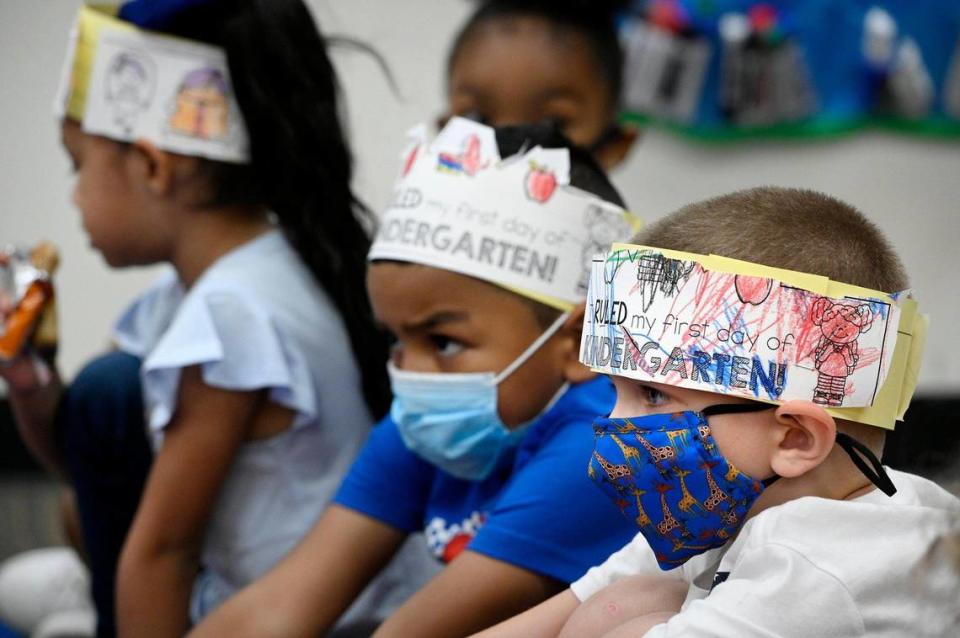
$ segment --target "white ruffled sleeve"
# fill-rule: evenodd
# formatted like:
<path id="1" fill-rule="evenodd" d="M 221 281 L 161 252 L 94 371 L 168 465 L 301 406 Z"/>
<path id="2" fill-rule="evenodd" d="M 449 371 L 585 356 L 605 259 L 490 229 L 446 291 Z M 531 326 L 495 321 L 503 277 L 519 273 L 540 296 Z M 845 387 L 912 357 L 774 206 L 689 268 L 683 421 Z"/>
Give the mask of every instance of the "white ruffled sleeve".
<path id="1" fill-rule="evenodd" d="M 171 267 L 164 270 L 148 289 L 127 306 L 114 326 L 112 336 L 117 347 L 124 352 L 143 358 L 152 350 L 167 328 L 183 297 L 183 291 L 174 269 Z"/>
<path id="2" fill-rule="evenodd" d="M 293 426 L 298 427 L 316 420 L 318 410 L 314 381 L 303 355 L 283 328 L 272 316 L 268 308 L 239 287 L 209 289 L 199 285 L 185 297 L 175 318 L 144 363 L 143 377 L 148 427 L 154 435 L 159 435 L 174 414 L 181 368 L 202 365 L 202 378 L 207 385 L 228 390 L 245 391 L 269 388 L 271 400 L 294 411 L 296 415 Z"/>

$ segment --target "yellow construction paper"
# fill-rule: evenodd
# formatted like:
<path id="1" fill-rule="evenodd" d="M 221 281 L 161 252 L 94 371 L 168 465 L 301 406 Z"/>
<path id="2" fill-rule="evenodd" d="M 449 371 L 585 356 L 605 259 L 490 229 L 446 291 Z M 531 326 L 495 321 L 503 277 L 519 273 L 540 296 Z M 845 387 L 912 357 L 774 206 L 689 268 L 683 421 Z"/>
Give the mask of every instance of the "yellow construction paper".
<path id="1" fill-rule="evenodd" d="M 886 378 L 870 407 L 853 408 L 825 408 L 835 418 L 853 421 L 892 430 L 897 420 L 902 420 L 916 388 L 929 321 L 927 316 L 918 313 L 916 301 L 911 298 L 835 281 L 823 276 L 772 267 L 715 255 L 704 255 L 660 248 L 622 243 L 617 243 L 612 246 L 611 259 L 616 259 L 617 250 L 632 251 L 645 250 L 660 253 L 669 258 L 700 263 L 705 270 L 773 279 L 789 286 L 806 290 L 830 298 L 863 298 L 884 300 L 899 307 L 901 312 L 896 343 Z"/>
<path id="2" fill-rule="evenodd" d="M 101 30 L 105 27 L 131 31 L 137 30 L 134 26 L 113 17 L 117 8 L 109 5 L 92 5 L 81 7 L 77 20 L 77 36 L 70 74 L 70 82 L 66 105 L 66 116 L 81 122 L 86 108 L 87 94 Z"/>

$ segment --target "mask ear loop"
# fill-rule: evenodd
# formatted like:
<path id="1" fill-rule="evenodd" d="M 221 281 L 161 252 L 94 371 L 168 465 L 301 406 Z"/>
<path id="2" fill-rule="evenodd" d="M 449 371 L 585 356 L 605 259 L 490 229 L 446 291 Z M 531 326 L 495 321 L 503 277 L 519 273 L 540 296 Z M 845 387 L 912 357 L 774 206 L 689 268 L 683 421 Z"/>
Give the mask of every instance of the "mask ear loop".
<path id="1" fill-rule="evenodd" d="M 848 454 L 855 465 L 871 482 L 888 496 L 892 496 L 898 491 L 885 471 L 881 463 L 869 448 L 855 439 L 844 433 L 838 432 L 835 439 L 837 444 Z M 705 417 L 713 415 L 754 412 L 777 407 L 775 404 L 743 403 L 733 403 L 729 404 L 718 404 L 706 407 L 700 411 Z M 774 477 L 763 482 L 765 486 L 774 481 L 779 477 Z"/>
<path id="2" fill-rule="evenodd" d="M 507 378 L 521 366 L 548 340 L 562 327 L 571 314 L 571 311 L 566 311 L 559 315 L 549 327 L 535 340 L 509 365 L 494 378 L 493 384 L 497 385 Z"/>
<path id="3" fill-rule="evenodd" d="M 748 403 L 727 403 L 708 406 L 700 410 L 700 413 L 706 417 L 710 416 L 727 414 L 742 413 L 749 413 L 773 409 L 779 407 L 775 404 L 770 404 L 752 402 Z"/>
<path id="4" fill-rule="evenodd" d="M 768 404 L 755 402 L 749 403 L 737 403 L 717 404 L 705 407 L 699 411 L 705 418 L 710 416 L 728 414 L 734 414 L 758 412 L 779 407 L 775 404 Z M 769 487 L 781 477 L 775 473 L 774 475 L 760 481 L 764 488 Z"/>
<path id="5" fill-rule="evenodd" d="M 594 154 L 618 138 L 622 136 L 622 130 L 619 124 L 609 124 L 597 138 L 586 147 L 586 149 L 589 153 Z"/>
<path id="6" fill-rule="evenodd" d="M 896 493 L 897 489 L 885 471 L 881 463 L 869 448 L 855 439 L 844 433 L 838 432 L 836 436 L 836 443 L 847 453 L 858 468 L 871 482 L 888 496 L 892 496 Z"/>

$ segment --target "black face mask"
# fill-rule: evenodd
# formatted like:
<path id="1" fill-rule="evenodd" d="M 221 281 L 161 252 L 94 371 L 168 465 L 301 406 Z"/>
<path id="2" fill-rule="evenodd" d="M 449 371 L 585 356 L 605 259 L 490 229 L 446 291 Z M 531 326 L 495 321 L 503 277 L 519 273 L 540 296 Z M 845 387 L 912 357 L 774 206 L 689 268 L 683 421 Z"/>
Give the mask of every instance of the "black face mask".
<path id="1" fill-rule="evenodd" d="M 623 131 L 619 124 L 609 124 L 594 141 L 585 147 L 590 154 L 594 155 L 600 150 L 610 144 L 620 139 L 623 135 Z"/>
<path id="2" fill-rule="evenodd" d="M 624 134 L 619 124 L 613 123 L 606 126 L 600 134 L 591 142 L 582 147 L 590 154 L 594 155 L 600 150 L 609 144 L 618 140 Z M 460 116 L 482 124 L 490 126 L 489 121 L 478 111 L 471 111 Z M 548 123 L 558 131 L 563 132 L 562 126 L 560 122 L 552 118 L 544 118 L 543 122 Z M 438 126 L 441 127 L 446 124 L 449 118 L 444 118 L 438 121 Z"/>

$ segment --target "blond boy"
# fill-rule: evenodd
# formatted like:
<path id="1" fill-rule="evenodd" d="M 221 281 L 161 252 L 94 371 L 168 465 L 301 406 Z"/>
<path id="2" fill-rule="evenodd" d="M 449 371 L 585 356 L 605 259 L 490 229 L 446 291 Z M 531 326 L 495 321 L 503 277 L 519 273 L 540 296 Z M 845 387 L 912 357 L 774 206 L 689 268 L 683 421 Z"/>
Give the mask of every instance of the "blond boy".
<path id="1" fill-rule="evenodd" d="M 924 636 L 946 616 L 956 611 L 919 605 L 920 587 L 909 575 L 936 536 L 944 532 L 960 510 L 958 500 L 926 479 L 880 467 L 884 428 L 837 417 L 819 379 L 811 383 L 811 396 L 760 404 L 719 386 L 716 394 L 670 382 L 660 383 L 613 375 L 618 400 L 609 420 L 597 420 L 598 453 L 601 435 L 628 438 L 625 423 L 663 423 L 689 414 L 705 427 L 695 445 L 712 449 L 702 466 L 727 468 L 727 482 L 715 477 L 729 495 L 746 486 L 742 516 L 732 507 L 723 513 L 729 540 L 713 548 L 675 553 L 662 540 L 676 537 L 667 513 L 677 502 L 649 515 L 636 539 L 553 599 L 487 632 L 483 636 L 634 636 L 638 637 L 755 636 Z M 794 189 L 760 188 L 731 194 L 687 206 L 644 231 L 635 241 L 648 247 L 727 257 L 821 276 L 872 290 L 901 291 L 909 285 L 902 265 L 883 235 L 854 208 L 819 193 Z M 635 483 L 607 480 L 606 487 L 644 492 L 658 488 L 668 495 L 672 476 L 634 470 Z M 869 350 L 830 343 L 839 361 L 868 366 Z M 812 353 L 811 376 L 825 355 Z M 696 469 L 679 469 L 689 485 Z M 867 318 L 860 318 L 860 329 L 868 330 Z M 618 469 L 608 460 L 602 471 Z M 821 346 L 811 339 L 810 352 Z"/>

